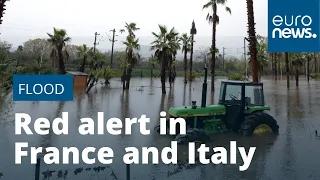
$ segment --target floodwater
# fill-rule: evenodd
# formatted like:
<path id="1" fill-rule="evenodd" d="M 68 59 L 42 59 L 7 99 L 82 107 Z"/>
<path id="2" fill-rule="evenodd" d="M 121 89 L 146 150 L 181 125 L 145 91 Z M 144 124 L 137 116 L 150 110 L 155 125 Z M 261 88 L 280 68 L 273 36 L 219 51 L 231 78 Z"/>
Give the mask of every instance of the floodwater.
<path id="1" fill-rule="evenodd" d="M 106 87 L 99 85 L 93 88 L 89 94 L 85 94 L 80 91 L 75 93 L 74 102 L 12 102 L 12 93 L 2 97 L 0 103 L 0 180 L 34 180 L 35 165 L 30 165 L 30 158 L 23 157 L 21 165 L 14 165 L 15 149 L 15 142 L 28 142 L 30 146 L 56 147 L 60 149 L 64 147 L 76 147 L 80 150 L 89 146 L 98 148 L 103 147 L 111 147 L 114 152 L 114 162 L 103 171 L 97 172 L 85 168 L 91 168 L 102 166 L 101 164 L 87 165 L 82 164 L 76 165 L 49 165 L 41 164 L 41 172 L 48 170 L 53 171 L 51 179 L 57 179 L 59 170 L 68 171 L 67 180 L 106 179 L 125 179 L 126 166 L 121 159 L 125 152 L 123 148 L 133 146 L 139 149 L 144 146 L 148 147 L 152 146 L 160 149 L 170 145 L 171 138 L 166 136 L 160 136 L 153 131 L 153 127 L 159 122 L 159 111 L 166 110 L 173 106 L 189 105 L 194 99 L 200 106 L 202 82 L 200 79 L 185 86 L 182 79 L 177 79 L 172 89 L 167 88 L 167 95 L 161 96 L 160 79 L 132 79 L 130 92 L 122 93 L 120 81 L 116 79 L 112 81 L 110 86 Z M 240 173 L 239 168 L 243 163 L 238 152 L 236 165 L 216 165 L 212 164 L 187 167 L 160 164 L 156 165 L 131 165 L 131 179 L 145 180 L 158 179 L 199 179 L 210 180 L 214 179 L 229 180 L 252 179 L 291 180 L 320 179 L 320 139 L 314 132 L 320 129 L 320 82 L 314 81 L 306 82 L 302 77 L 298 89 L 292 79 L 291 90 L 286 90 L 286 80 L 275 81 L 268 79 L 263 79 L 266 101 L 272 109 L 270 113 L 277 120 L 280 127 L 280 131 L 278 136 L 273 135 L 257 137 L 241 137 L 234 134 L 216 135 L 208 146 L 223 146 L 229 149 L 229 141 L 236 140 L 238 146 L 244 146 L 248 152 L 249 146 L 257 147 L 251 164 L 246 171 Z M 103 135 L 91 135 L 83 136 L 78 133 L 81 118 L 88 117 L 97 118 L 97 112 L 105 112 L 105 120 L 114 117 L 123 118 L 128 117 L 140 117 L 143 113 L 152 120 L 148 126 L 152 130 L 150 135 L 141 135 L 138 126 L 132 126 L 132 135 L 120 135 L 114 136 L 107 133 Z M 51 120 L 56 117 L 61 117 L 61 112 L 69 112 L 69 136 L 60 136 L 52 134 L 43 136 L 37 135 L 14 135 L 14 115 L 17 111 L 30 114 L 32 118 L 45 117 Z M 207 103 L 216 102 L 219 92 L 220 79 L 216 81 L 217 90 L 213 99 L 208 91 Z M 179 147 L 179 159 L 184 159 L 186 155 L 186 147 Z M 82 167 L 84 171 L 75 175 L 74 170 Z M 44 178 L 42 173 L 40 179 Z"/>

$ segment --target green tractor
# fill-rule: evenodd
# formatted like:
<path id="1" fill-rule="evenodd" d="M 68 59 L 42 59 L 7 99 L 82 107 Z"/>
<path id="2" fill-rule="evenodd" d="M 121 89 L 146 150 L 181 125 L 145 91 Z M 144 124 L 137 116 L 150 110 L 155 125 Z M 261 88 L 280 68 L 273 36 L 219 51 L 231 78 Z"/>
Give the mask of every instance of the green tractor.
<path id="1" fill-rule="evenodd" d="M 263 86 L 263 83 L 256 83 L 241 81 L 222 81 L 221 83 L 219 100 L 217 105 L 210 105 L 206 106 L 207 84 L 207 68 L 205 68 L 205 77 L 203 85 L 202 98 L 201 107 L 197 106 L 195 101 L 192 102 L 192 106 L 182 107 L 173 107 L 168 110 L 169 117 L 167 121 L 167 128 L 170 124 L 170 118 L 176 118 L 181 117 L 186 120 L 187 130 L 185 135 L 179 134 L 179 126 L 177 123 L 176 131 L 178 135 L 175 136 L 175 140 L 180 144 L 185 144 L 185 143 L 198 141 L 203 142 L 210 139 L 208 135 L 234 132 L 246 136 L 251 136 L 266 133 L 278 133 L 279 127 L 276 120 L 264 111 L 270 111 L 270 106 L 265 105 Z M 154 129 L 159 132 L 159 125 Z"/>

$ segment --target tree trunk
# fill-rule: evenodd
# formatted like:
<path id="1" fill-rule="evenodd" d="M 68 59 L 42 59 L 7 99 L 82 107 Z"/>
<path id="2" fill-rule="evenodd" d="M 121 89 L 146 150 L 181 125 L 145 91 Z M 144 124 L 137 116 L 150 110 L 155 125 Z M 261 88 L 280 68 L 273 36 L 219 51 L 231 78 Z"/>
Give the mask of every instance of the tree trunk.
<path id="1" fill-rule="evenodd" d="M 211 56 L 212 54 L 211 61 L 211 91 L 214 92 L 215 90 L 215 83 L 214 85 L 215 79 L 215 64 L 216 58 L 215 54 L 216 44 L 216 33 L 217 17 L 217 5 L 215 2 L 213 5 L 213 17 L 212 34 L 212 39 Z"/>
<path id="2" fill-rule="evenodd" d="M 151 68 L 151 79 L 153 76 L 153 68 Z"/>
<path id="3" fill-rule="evenodd" d="M 162 94 L 166 94 L 165 79 L 166 79 L 165 76 L 165 69 L 164 65 L 162 65 L 161 72 L 161 82 L 162 90 Z"/>
<path id="4" fill-rule="evenodd" d="M 307 73 L 306 71 L 307 78 L 307 82 L 311 81 L 310 80 L 310 57 L 311 59 L 310 54 L 307 58 Z"/>
<path id="5" fill-rule="evenodd" d="M 289 57 L 288 52 L 285 52 L 285 63 L 286 69 L 287 83 L 287 87 L 289 90 L 290 86 L 290 81 L 289 66 L 289 59 L 288 55 Z"/>
<path id="6" fill-rule="evenodd" d="M 295 74 L 296 86 L 298 86 L 299 76 L 299 69 L 300 68 L 296 67 Z"/>
<path id="7" fill-rule="evenodd" d="M 173 66 L 173 83 L 175 81 L 176 75 L 176 68 L 174 64 Z"/>
<path id="8" fill-rule="evenodd" d="M 274 56 L 274 63 L 275 67 L 274 71 L 275 75 L 275 80 L 277 80 L 278 72 L 277 67 L 278 69 L 277 62 L 278 59 L 277 58 L 277 53 L 275 53 Z"/>
<path id="9" fill-rule="evenodd" d="M 278 53 L 277 64 L 277 68 L 276 66 L 277 70 L 277 74 L 279 75 L 281 71 L 281 55 L 282 54 Z M 278 79 L 280 79 L 279 77 Z"/>
<path id="10" fill-rule="evenodd" d="M 160 52 L 159 55 L 160 60 L 161 64 L 161 72 L 160 77 L 161 75 L 161 80 L 162 94 L 166 94 L 166 83 L 165 85 L 166 77 L 166 64 L 165 59 L 166 57 L 164 56 L 164 52 Z"/>
<path id="11" fill-rule="evenodd" d="M 66 73 L 65 68 L 65 64 L 64 63 L 62 49 L 64 47 L 58 47 L 58 49 L 57 47 L 58 51 L 59 65 L 59 70 L 60 74 L 65 74 Z"/>
<path id="12" fill-rule="evenodd" d="M 257 52 L 255 30 L 254 14 L 253 7 L 253 0 L 246 0 L 247 4 L 247 8 L 248 24 L 248 31 L 250 42 L 249 41 L 250 47 L 250 56 L 252 71 L 252 80 L 257 83 L 259 81 L 258 74 L 259 69 L 258 68 L 257 56 Z"/>
<path id="13" fill-rule="evenodd" d="M 171 89 L 172 86 L 173 79 L 172 70 L 171 64 L 170 62 L 170 66 L 168 70 L 169 72 L 168 71 L 169 77 L 169 83 Z"/>
<path id="14" fill-rule="evenodd" d="M 317 59 L 315 55 L 314 58 L 314 73 L 317 73 L 318 72 L 317 67 Z"/>
<path id="15" fill-rule="evenodd" d="M 271 65 L 272 67 L 273 79 L 275 79 L 275 66 L 274 53 L 272 53 L 270 54 L 271 58 L 271 62 L 272 64 Z"/>
<path id="16" fill-rule="evenodd" d="M 185 49 L 184 52 L 184 83 L 187 83 L 187 49 Z"/>
<path id="17" fill-rule="evenodd" d="M 190 67 L 189 77 L 189 81 L 193 81 L 193 72 L 192 74 L 193 66 L 193 46 L 194 36 L 192 33 L 191 40 L 191 44 L 190 59 L 190 65 L 189 69 Z"/>
<path id="18" fill-rule="evenodd" d="M 126 76 L 127 72 L 126 67 L 123 71 L 123 74 L 121 78 L 122 83 L 123 87 L 123 90 L 127 89 L 126 88 L 125 83 L 126 85 L 126 78 L 127 74 Z"/>

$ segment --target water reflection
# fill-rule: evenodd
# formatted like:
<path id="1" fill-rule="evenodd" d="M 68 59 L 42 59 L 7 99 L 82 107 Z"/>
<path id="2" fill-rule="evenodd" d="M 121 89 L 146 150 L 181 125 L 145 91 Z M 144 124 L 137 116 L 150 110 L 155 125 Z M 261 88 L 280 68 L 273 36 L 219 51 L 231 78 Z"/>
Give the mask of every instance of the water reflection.
<path id="1" fill-rule="evenodd" d="M 42 135 L 41 138 L 40 147 L 43 147 L 43 150 L 48 147 L 52 147 L 52 140 L 53 136 L 55 136 L 53 132 L 51 126 L 49 129 L 49 133 L 46 135 Z M 59 102 L 58 105 L 56 112 L 55 111 L 54 117 L 51 117 L 50 119 L 50 123 L 52 123 L 52 120 L 57 117 L 62 117 L 62 113 L 65 103 L 65 102 L 61 101 L 63 102 Z M 48 153 L 44 151 L 43 151 L 44 154 Z"/>
<path id="2" fill-rule="evenodd" d="M 284 176 L 290 179 L 295 179 L 298 177 L 297 176 L 293 170 L 293 167 L 296 165 L 295 160 L 296 155 L 292 146 L 293 141 L 292 140 L 292 108 L 292 102 L 290 102 L 290 92 L 288 89 L 287 98 L 287 112 L 286 125 L 287 123 L 286 130 L 286 139 L 284 148 L 284 152 L 286 152 L 286 156 L 283 156 L 283 158 L 281 158 L 280 162 L 283 175 Z"/>
<path id="3" fill-rule="evenodd" d="M 184 87 L 183 90 L 183 104 L 182 102 L 183 106 L 186 106 L 186 101 L 185 103 L 186 99 L 186 88 L 187 84 L 185 82 L 183 86 Z"/>
<path id="4" fill-rule="evenodd" d="M 193 101 L 192 98 L 192 82 L 189 82 L 189 104 L 187 105 L 191 105 L 192 101 Z"/>

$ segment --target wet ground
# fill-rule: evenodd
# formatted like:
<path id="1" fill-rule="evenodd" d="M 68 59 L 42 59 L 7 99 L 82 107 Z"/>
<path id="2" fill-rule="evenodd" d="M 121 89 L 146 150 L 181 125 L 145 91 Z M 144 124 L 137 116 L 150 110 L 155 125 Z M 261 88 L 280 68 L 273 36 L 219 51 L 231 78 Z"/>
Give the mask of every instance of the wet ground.
<path id="1" fill-rule="evenodd" d="M 100 86 L 94 87 L 88 95 L 76 92 L 74 102 L 12 102 L 12 95 L 2 96 L 0 103 L 0 180 L 34 180 L 35 165 L 30 165 L 30 159 L 24 157 L 21 165 L 14 165 L 14 142 L 29 142 L 29 146 L 76 147 L 80 150 L 87 146 L 91 146 L 99 148 L 104 146 L 111 147 L 115 153 L 114 163 L 105 169 L 98 172 L 84 168 L 92 168 L 102 166 L 101 164 L 91 165 L 41 165 L 41 172 L 48 170 L 54 171 L 50 179 L 57 179 L 59 170 L 68 171 L 67 179 L 125 179 L 125 166 L 122 161 L 125 147 L 134 146 L 138 148 L 145 146 L 154 146 L 160 149 L 170 145 L 170 137 L 164 137 L 153 132 L 148 136 L 141 135 L 137 126 L 133 128 L 131 136 L 126 135 L 112 136 L 107 133 L 103 135 L 83 136 L 78 134 L 79 119 L 85 117 L 97 118 L 97 111 L 104 111 L 106 120 L 112 117 L 124 118 L 129 117 L 139 117 L 144 114 L 151 118 L 150 130 L 158 123 L 159 112 L 173 106 L 189 105 L 193 99 L 200 105 L 202 83 L 200 79 L 185 86 L 182 79 L 177 79 L 173 89 L 167 89 L 167 95 L 161 96 L 160 79 L 132 79 L 130 92 L 122 93 L 120 81 L 114 79 L 109 87 Z M 213 142 L 207 145 L 228 147 L 231 140 L 236 140 L 238 146 L 253 146 L 257 147 L 253 160 L 247 171 L 239 172 L 239 165 L 243 164 L 238 155 L 237 165 L 204 165 L 193 167 L 183 167 L 164 165 L 131 165 L 131 179 L 147 180 L 156 179 L 215 179 L 228 180 L 253 179 L 291 180 L 320 179 L 320 157 L 320 137 L 315 136 L 315 130 L 320 131 L 320 82 L 314 81 L 307 82 L 301 77 L 299 88 L 295 88 L 292 80 L 290 91 L 286 89 L 286 80 L 276 81 L 263 79 L 266 100 L 272 109 L 270 113 L 276 118 L 280 127 L 280 132 L 278 136 L 267 136 L 251 138 L 246 138 L 231 134 L 214 136 Z M 14 135 L 14 112 L 24 112 L 30 114 L 32 118 L 43 117 L 51 118 L 60 117 L 63 111 L 69 112 L 69 136 L 46 135 L 48 136 L 31 135 L 19 136 Z M 220 91 L 216 91 L 213 99 L 208 91 L 208 103 L 217 100 Z M 186 147 L 179 147 L 179 158 L 184 160 Z M 81 166 L 84 171 L 75 175 L 74 171 Z M 220 84 L 219 79 L 216 83 L 218 90 Z"/>

